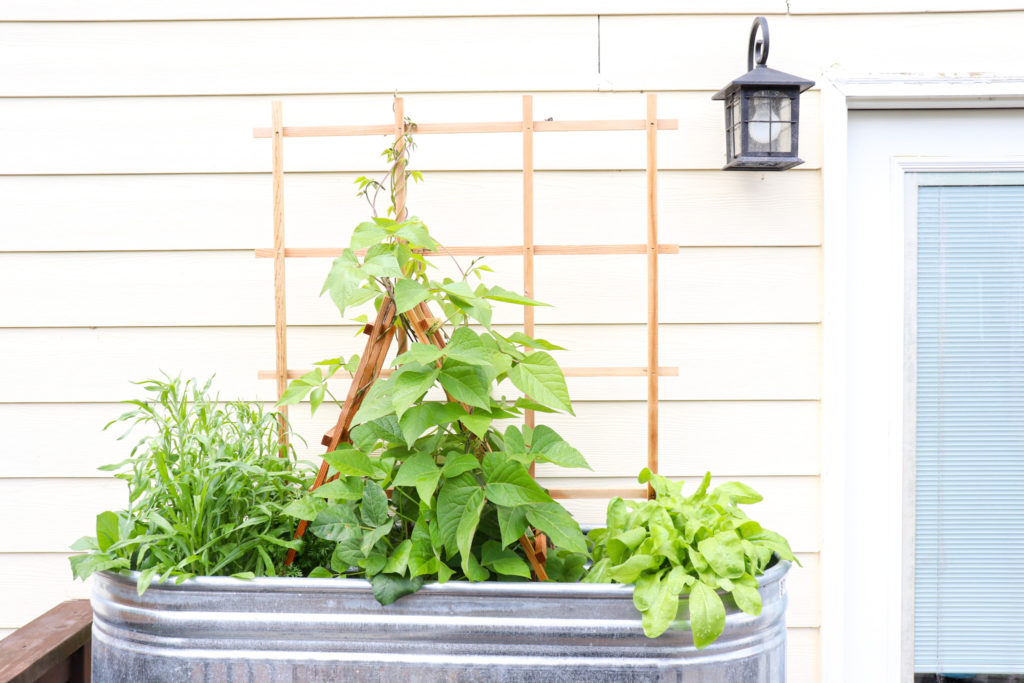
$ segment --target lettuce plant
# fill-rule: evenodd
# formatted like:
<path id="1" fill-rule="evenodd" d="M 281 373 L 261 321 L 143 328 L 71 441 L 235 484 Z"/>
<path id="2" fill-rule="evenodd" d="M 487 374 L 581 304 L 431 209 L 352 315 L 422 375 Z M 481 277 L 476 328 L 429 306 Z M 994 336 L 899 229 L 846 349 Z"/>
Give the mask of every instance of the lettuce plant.
<path id="1" fill-rule="evenodd" d="M 640 503 L 616 498 L 609 503 L 606 528 L 592 530 L 587 536 L 593 545 L 593 564 L 582 581 L 635 584 L 634 604 L 641 613 L 643 630 L 648 637 L 661 636 L 676 619 L 682 595 L 686 594 L 694 643 L 699 650 L 718 639 L 725 625 L 725 608 L 719 590 L 729 595 L 738 608 L 751 615 L 759 615 L 762 606 L 757 577 L 778 558 L 796 561 L 786 539 L 749 518 L 738 506 L 762 501 L 762 496 L 744 483 L 727 482 L 709 491 L 710 473 L 706 474 L 698 489 L 687 497 L 682 496 L 682 482 L 673 482 L 644 468 L 639 477 L 641 483 L 650 483 L 658 497 Z"/>

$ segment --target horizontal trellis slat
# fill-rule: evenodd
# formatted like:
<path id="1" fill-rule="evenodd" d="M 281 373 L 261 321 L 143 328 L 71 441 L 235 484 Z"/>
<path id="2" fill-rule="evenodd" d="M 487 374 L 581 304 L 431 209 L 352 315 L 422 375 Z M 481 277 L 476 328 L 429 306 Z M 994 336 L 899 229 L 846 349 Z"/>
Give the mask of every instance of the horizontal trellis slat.
<path id="1" fill-rule="evenodd" d="M 541 245 L 532 246 L 533 256 L 554 255 L 614 255 L 647 254 L 647 246 L 643 244 L 600 244 L 578 245 Z M 446 246 L 437 252 L 423 251 L 427 256 L 484 256 L 523 255 L 527 252 L 524 246 Z M 287 258 L 335 258 L 343 253 L 344 247 L 286 247 L 283 254 Z M 674 244 L 659 244 L 657 250 L 659 254 L 679 254 L 679 246 Z M 274 258 L 273 248 L 258 248 L 254 250 L 256 258 Z M 361 256 L 367 251 L 361 248 L 354 253 Z"/>
<path id="2" fill-rule="evenodd" d="M 641 366 L 629 367 L 623 366 L 593 366 L 589 367 L 560 367 L 565 377 L 646 377 L 648 373 L 647 367 Z M 298 370 L 292 369 L 287 370 L 287 379 L 293 379 L 299 378 L 314 370 L 312 368 L 303 368 Z M 662 366 L 657 369 L 658 376 L 666 376 L 679 377 L 678 368 Z M 273 379 L 277 376 L 274 370 L 258 370 L 257 377 L 264 380 Z M 333 377 L 338 380 L 349 379 L 353 376 L 345 371 L 341 370 Z M 391 375 L 393 370 L 386 368 L 380 372 L 380 377 L 387 377 Z"/>

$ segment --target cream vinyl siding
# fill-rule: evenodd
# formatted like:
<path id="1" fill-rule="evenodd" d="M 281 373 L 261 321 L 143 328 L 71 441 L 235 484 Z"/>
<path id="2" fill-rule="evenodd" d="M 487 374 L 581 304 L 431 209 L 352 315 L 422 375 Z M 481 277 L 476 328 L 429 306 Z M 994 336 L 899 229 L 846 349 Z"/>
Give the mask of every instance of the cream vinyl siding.
<path id="1" fill-rule="evenodd" d="M 251 249 L 271 246 L 270 143 L 250 137 L 252 127 L 269 125 L 271 99 L 282 98 L 286 125 L 388 122 L 391 94 L 399 90 L 414 121 L 518 120 L 521 92 L 532 92 L 536 119 L 644 118 L 643 89 L 659 90 L 659 117 L 679 119 L 680 129 L 659 133 L 661 242 L 681 244 L 680 254 L 661 256 L 661 364 L 681 369 L 661 382 L 661 464 L 669 476 L 743 478 L 767 497 L 751 513 L 789 537 L 804 565 L 790 576 L 790 680 L 815 681 L 819 678 L 821 261 L 822 201 L 821 101 L 816 88 L 802 99 L 801 155 L 807 163 L 787 173 L 723 173 L 722 111 L 710 95 L 742 71 L 750 18 L 767 14 L 772 31 L 771 65 L 815 80 L 835 62 L 855 70 L 1001 71 L 1014 60 L 1019 14 L 996 12 L 922 14 L 923 2 L 836 4 L 802 0 L 747 0 L 726 6 L 698 0 L 468 2 L 399 0 L 387 6 L 333 2 L 127 1 L 11 0 L 0 7 L 0 121 L 6 136 L 0 163 L 0 303 L 0 419 L 6 444 L 0 466 L 0 637 L 64 598 L 87 595 L 87 586 L 71 581 L 66 546 L 91 529 L 96 512 L 123 504 L 124 487 L 94 467 L 124 458 L 128 445 L 100 427 L 122 411 L 117 401 L 139 395 L 130 382 L 164 371 L 204 377 L 215 372 L 222 396 L 272 401 L 274 386 L 255 374 L 274 365 L 271 262 L 253 258 Z M 642 243 L 645 217 L 642 135 L 623 133 L 536 135 L 536 243 Z M 427 179 L 410 190 L 409 206 L 448 244 L 516 244 L 521 236 L 521 137 L 423 136 L 412 163 Z M 568 346 L 563 365 L 643 365 L 645 354 L 643 257 L 538 257 L 536 296 L 559 306 L 538 311 L 538 334 Z M 379 169 L 380 139 L 289 139 L 285 144 L 287 244 L 336 246 L 367 211 L 351 190 L 354 176 Z M 639 378 L 572 378 L 569 386 L 580 418 L 549 420 L 583 450 L 596 469 L 573 482 L 626 483 L 643 464 L 645 382 Z M 317 294 L 328 260 L 288 261 L 289 360 L 292 368 L 362 346 Z M 292 410 L 311 459 L 331 416 Z M 519 259 L 490 258 L 502 284 L 519 287 Z M 572 501 L 584 520 L 600 521 L 603 501 Z M 540 469 L 547 483 L 566 483 L 565 473 Z M 503 311 L 497 322 L 515 324 L 513 311 Z"/>
<path id="2" fill-rule="evenodd" d="M 7 301 L 7 325 L 23 327 L 273 325 L 273 314 L 258 297 L 245 297 L 245 292 L 258 292 L 271 276 L 272 260 L 254 259 L 251 251 L 191 251 L 0 254 L 0 267 L 16 295 Z M 821 270 L 817 247 L 782 247 L 771 250 L 745 247 L 695 247 L 670 257 L 660 285 L 671 294 L 659 308 L 665 319 L 689 323 L 719 322 L 772 323 L 782 319 L 797 322 L 816 322 L 820 305 L 816 286 Z M 536 324 L 642 323 L 647 309 L 643 302 L 646 260 L 626 255 L 538 256 L 536 288 L 553 307 L 535 310 Z M 290 324 L 309 326 L 330 325 L 340 317 L 329 297 L 317 297 L 331 259 L 307 258 L 287 262 L 287 311 Z M 496 272 L 488 281 L 521 291 L 521 257 L 493 256 L 487 259 Z M 522 311 L 505 305 L 495 311 L 494 324 L 521 323 Z M 210 293 L 231 291 L 242 290 L 230 307 Z M 601 273 L 595 287 L 566 287 L 566 283 L 584 283 Z M 453 267 L 437 259 L 441 274 L 458 275 Z M 580 349 L 584 339 L 567 348 Z"/>
<path id="3" fill-rule="evenodd" d="M 93 21 L 26 21 L 5 23 L 0 34 L 0 62 L 13 66 L 0 86 L 0 95 L 39 96 L 93 96 L 345 93 L 402 93 L 653 89 L 713 92 L 742 73 L 751 15 L 682 14 L 657 15 L 458 16 L 324 19 L 320 18 L 200 21 Z M 1012 47 L 1019 23 L 1010 12 L 770 15 L 773 65 L 812 79 L 834 62 L 856 71 L 952 72 L 967 71 L 1014 72 L 1018 58 Z M 385 49 L 391 39 L 402 49 Z"/>
<path id="4" fill-rule="evenodd" d="M 270 173 L 70 174 L 65 170 L 59 175 L 0 175 L 0 197 L 10 229 L 4 237 L 4 249 L 17 251 L 238 250 L 245 253 L 269 243 L 264 229 L 271 208 Z M 786 173 L 765 174 L 706 171 L 661 171 L 659 178 L 661 223 L 685 246 L 817 246 L 821 240 L 821 175 L 796 169 Z M 409 186 L 409 199 L 420 215 L 432 217 L 433 229 L 444 239 L 457 239 L 460 227 L 473 223 L 475 241 L 481 244 L 506 244 L 521 228 L 521 174 L 513 171 L 461 172 L 432 172 L 428 182 Z M 611 224 L 628 225 L 637 219 L 637 205 L 616 200 L 616 192 L 643 193 L 643 173 L 615 171 L 552 171 L 535 173 L 535 227 L 548 243 L 567 243 L 579 237 L 577 225 Z M 323 216 L 357 215 L 366 205 L 351 192 L 356 173 L 303 172 L 287 175 L 287 239 L 294 244 L 327 244 L 337 239 L 342 224 Z M 487 221 L 473 221 L 471 217 L 486 214 Z M 566 201 L 566 197 L 587 197 L 579 201 Z M 47 231 L 29 229 L 44 224 Z M 605 238 L 616 237 L 610 228 Z"/>

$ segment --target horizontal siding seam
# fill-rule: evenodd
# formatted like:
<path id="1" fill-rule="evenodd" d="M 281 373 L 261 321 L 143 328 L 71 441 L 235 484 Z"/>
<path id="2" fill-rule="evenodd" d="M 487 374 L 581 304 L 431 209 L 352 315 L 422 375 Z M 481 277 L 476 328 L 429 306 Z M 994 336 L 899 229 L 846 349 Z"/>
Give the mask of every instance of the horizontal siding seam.
<path id="1" fill-rule="evenodd" d="M 622 18 L 693 17 L 749 15 L 756 13 L 752 10 L 723 11 L 719 7 L 706 11 L 694 11 L 638 10 L 634 6 L 628 10 L 611 10 L 606 8 L 590 11 L 561 10 L 548 12 L 510 12 L 490 14 L 445 12 L 397 15 L 374 14 L 360 15 L 331 14 L 294 16 L 255 16 L 168 17 L 164 18 L 143 17 L 61 18 L 36 18 L 0 17 L 0 24 L 58 24 L 141 23 L 196 23 L 310 21 L 411 20 L 424 19 L 506 19 L 513 18 L 534 19 L 608 16 Z M 787 1 L 785 11 L 756 11 L 760 16 L 781 18 L 818 17 L 911 17 L 921 14 L 1012 14 L 1024 12 L 1024 9 L 1002 8 L 924 8 L 920 9 L 898 8 L 890 10 L 876 9 L 861 11 L 851 10 L 829 11 L 792 9 Z"/>
<path id="2" fill-rule="evenodd" d="M 271 97 L 283 98 L 313 96 L 378 95 L 394 95 L 396 90 L 357 90 L 342 91 L 306 91 L 208 92 L 140 93 L 72 94 L 28 94 L 24 95 L 0 92 L 0 100 L 57 99 L 196 98 Z M 504 89 L 486 90 L 482 89 L 464 90 L 445 89 L 421 90 L 404 89 L 397 93 L 401 96 L 426 95 L 517 94 L 523 94 L 524 89 Z M 652 92 L 663 94 L 706 93 L 709 97 L 717 91 L 709 88 L 658 88 L 655 92 L 648 88 L 628 87 L 617 87 L 612 92 L 622 94 L 641 94 Z M 528 92 L 546 94 L 570 93 L 600 94 L 610 92 L 596 87 L 564 87 L 530 88 Z M 821 94 L 820 86 L 816 85 L 804 92 Z"/>

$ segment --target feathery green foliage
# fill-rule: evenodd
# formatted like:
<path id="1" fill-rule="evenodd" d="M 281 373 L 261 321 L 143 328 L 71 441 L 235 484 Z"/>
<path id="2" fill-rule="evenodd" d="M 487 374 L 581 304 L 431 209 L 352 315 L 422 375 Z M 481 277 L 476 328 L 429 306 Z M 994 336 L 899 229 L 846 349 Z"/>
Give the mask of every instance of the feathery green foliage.
<path id="1" fill-rule="evenodd" d="M 129 503 L 127 510 L 102 512 L 97 519 L 97 536 L 81 538 L 71 549 L 90 551 L 70 558 L 77 579 L 102 570 L 139 570 L 139 594 L 155 579 L 177 577 L 179 581 L 195 575 L 275 576 L 287 550 L 301 545 L 292 539 L 293 521 L 282 509 L 303 495 L 312 478 L 311 467 L 297 464 L 290 447 L 282 458 L 278 435 L 278 416 L 261 405 L 238 401 L 221 404 L 211 393 L 211 384 L 167 378 L 138 383 L 153 396 L 148 400 L 129 400 L 134 408 L 107 425 L 128 424 L 146 432 L 125 461 L 102 468 L 128 483 Z"/>

